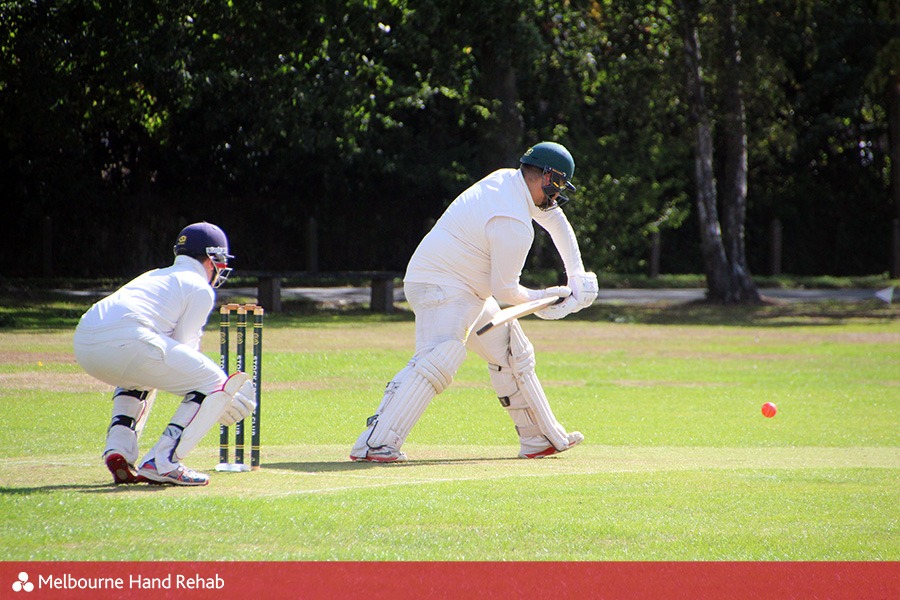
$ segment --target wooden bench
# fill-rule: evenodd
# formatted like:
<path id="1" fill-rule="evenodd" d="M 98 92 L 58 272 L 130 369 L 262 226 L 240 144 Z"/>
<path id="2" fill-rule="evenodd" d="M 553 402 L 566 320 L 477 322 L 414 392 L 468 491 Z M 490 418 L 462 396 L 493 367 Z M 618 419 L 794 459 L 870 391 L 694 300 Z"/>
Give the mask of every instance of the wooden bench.
<path id="1" fill-rule="evenodd" d="M 326 286 L 322 284 L 352 281 L 368 281 L 371 287 L 370 307 L 373 312 L 390 313 L 394 311 L 394 280 L 403 276 L 403 272 L 385 271 L 347 271 L 325 272 L 303 271 L 279 271 L 241 270 L 238 275 L 242 277 L 255 277 L 257 281 L 257 302 L 269 312 L 280 312 L 282 308 L 281 289 L 283 279 L 289 279 L 304 283 L 311 287 Z"/>

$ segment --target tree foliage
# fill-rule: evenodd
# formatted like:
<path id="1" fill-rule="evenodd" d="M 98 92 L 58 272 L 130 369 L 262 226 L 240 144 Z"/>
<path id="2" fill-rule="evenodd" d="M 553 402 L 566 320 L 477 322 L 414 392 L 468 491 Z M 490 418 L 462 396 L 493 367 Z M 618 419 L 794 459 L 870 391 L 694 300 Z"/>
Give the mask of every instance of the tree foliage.
<path id="1" fill-rule="evenodd" d="M 664 272 L 703 271 L 694 206 L 693 161 L 680 31 L 672 2 L 592 0 L 518 0 L 439 2 L 435 0 L 251 1 L 20 0 L 0 2 L 0 184 L 16 206 L 0 230 L 4 243 L 0 273 L 7 276 L 46 273 L 44 233 L 51 224 L 53 271 L 85 276 L 128 275 L 169 260 L 170 239 L 187 222 L 204 219 L 220 223 L 231 236 L 238 268 L 302 269 L 309 264 L 310 223 L 317 224 L 318 266 L 323 269 L 402 269 L 419 239 L 456 193 L 494 168 L 513 165 L 524 148 L 544 138 L 563 142 L 576 155 L 578 198 L 566 209 L 579 235 L 586 264 L 597 271 L 645 271 L 651 233 L 662 232 Z M 777 217 L 785 225 L 785 271 L 801 274 L 879 273 L 887 269 L 891 218 L 888 106 L 892 40 L 889 11 L 878 1 L 735 0 L 740 25 L 748 142 L 747 259 L 754 272 L 766 270 L 770 221 Z M 713 127 L 723 127 L 721 20 L 712 3 L 702 2 L 698 32 L 704 42 Z M 535 273 L 560 266 L 544 237 L 528 267 Z"/>

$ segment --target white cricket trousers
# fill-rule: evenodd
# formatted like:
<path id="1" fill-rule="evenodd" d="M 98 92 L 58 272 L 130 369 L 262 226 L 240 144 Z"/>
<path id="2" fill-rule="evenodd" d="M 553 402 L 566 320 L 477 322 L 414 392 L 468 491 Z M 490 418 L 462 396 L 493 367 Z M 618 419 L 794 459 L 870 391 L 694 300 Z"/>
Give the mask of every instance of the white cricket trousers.
<path id="1" fill-rule="evenodd" d="M 450 340 L 457 340 L 465 344 L 489 363 L 506 365 L 509 349 L 509 332 L 506 326 L 493 328 L 482 336 L 476 336 L 474 332 L 493 317 L 501 309 L 494 297 L 484 300 L 465 290 L 446 286 L 418 283 L 404 283 L 404 291 L 406 298 L 415 314 L 416 347 L 415 356 L 426 355 L 440 343 Z"/>
<path id="2" fill-rule="evenodd" d="M 134 325 L 99 331 L 76 328 L 73 343 L 75 357 L 80 366 L 90 375 L 108 384 L 125 389 L 149 390 L 156 389 L 182 396 L 195 390 L 207 395 L 221 388 L 226 379 L 225 373 L 214 361 L 201 352 L 157 333 L 146 327 Z"/>

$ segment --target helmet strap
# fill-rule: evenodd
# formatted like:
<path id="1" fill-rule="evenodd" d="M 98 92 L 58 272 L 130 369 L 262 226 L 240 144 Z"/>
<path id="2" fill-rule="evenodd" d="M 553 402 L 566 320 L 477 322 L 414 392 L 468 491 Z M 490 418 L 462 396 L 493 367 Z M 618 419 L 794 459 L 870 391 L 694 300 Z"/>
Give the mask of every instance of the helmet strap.
<path id="1" fill-rule="evenodd" d="M 210 284 L 213 288 L 217 288 L 225 282 L 231 273 L 232 269 L 227 266 L 229 256 L 227 252 L 227 248 L 223 247 L 206 247 L 206 253 L 213 267 L 214 272 L 210 282 Z"/>
<path id="2" fill-rule="evenodd" d="M 218 288 L 227 280 L 232 270 L 227 264 L 218 262 L 214 260 L 211 260 L 214 272 L 211 279 L 210 284 L 213 288 Z"/>

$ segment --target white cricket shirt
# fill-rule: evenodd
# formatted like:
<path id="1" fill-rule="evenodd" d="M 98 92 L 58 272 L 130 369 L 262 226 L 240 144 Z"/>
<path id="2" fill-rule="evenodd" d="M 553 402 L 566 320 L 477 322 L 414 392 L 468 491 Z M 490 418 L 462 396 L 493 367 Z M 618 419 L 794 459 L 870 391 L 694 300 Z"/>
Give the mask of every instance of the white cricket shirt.
<path id="1" fill-rule="evenodd" d="M 534 238 L 532 219 L 549 232 L 568 273 L 584 270 L 580 253 L 574 233 L 563 211 L 559 208 L 545 212 L 535 206 L 520 169 L 502 169 L 492 173 L 470 187 L 454 200 L 416 249 L 407 267 L 404 282 L 435 284 L 464 289 L 483 299 L 493 296 L 502 303 L 515 304 L 544 297 L 542 291 L 525 288 L 518 283 Z"/>
<path id="2" fill-rule="evenodd" d="M 208 281 L 206 271 L 201 263 L 189 256 L 177 256 L 171 266 L 146 272 L 129 282 L 112 294 L 94 304 L 81 318 L 78 328 L 83 340 L 100 342 L 121 337 L 123 329 L 146 327 L 159 334 L 199 350 L 203 329 L 215 302 L 215 293 Z"/>

